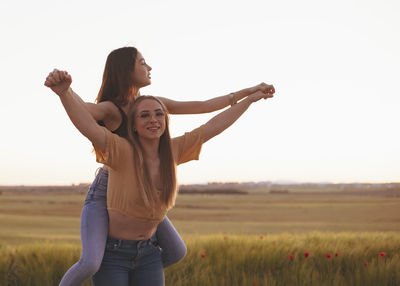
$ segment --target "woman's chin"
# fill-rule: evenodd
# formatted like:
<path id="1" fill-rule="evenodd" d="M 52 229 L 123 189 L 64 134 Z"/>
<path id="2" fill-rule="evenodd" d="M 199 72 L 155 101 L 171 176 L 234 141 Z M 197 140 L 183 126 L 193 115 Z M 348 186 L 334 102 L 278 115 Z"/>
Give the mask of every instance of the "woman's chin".
<path id="1" fill-rule="evenodd" d="M 149 78 L 149 80 L 144 83 L 143 83 L 142 87 L 145 87 L 151 85 L 151 81 Z"/>

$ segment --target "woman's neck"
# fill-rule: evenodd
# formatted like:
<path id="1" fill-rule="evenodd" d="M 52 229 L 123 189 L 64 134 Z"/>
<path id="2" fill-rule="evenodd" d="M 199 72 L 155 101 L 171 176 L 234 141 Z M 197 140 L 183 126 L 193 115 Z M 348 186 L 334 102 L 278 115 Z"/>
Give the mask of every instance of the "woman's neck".
<path id="1" fill-rule="evenodd" d="M 132 104 L 140 95 L 140 89 L 133 87 L 135 88 L 132 88 L 129 96 L 128 97 L 128 104 Z"/>
<path id="2" fill-rule="evenodd" d="M 155 139 L 150 139 L 140 138 L 139 136 L 139 140 L 142 147 L 144 156 L 148 159 L 153 160 L 158 158 L 159 156 L 158 152 L 159 148 L 159 138 Z"/>
<path id="3" fill-rule="evenodd" d="M 130 94 L 127 99 L 127 104 L 121 106 L 122 110 L 127 114 L 131 105 L 132 105 L 137 98 L 138 97 L 140 96 L 140 90 L 135 88 L 131 90 Z"/>

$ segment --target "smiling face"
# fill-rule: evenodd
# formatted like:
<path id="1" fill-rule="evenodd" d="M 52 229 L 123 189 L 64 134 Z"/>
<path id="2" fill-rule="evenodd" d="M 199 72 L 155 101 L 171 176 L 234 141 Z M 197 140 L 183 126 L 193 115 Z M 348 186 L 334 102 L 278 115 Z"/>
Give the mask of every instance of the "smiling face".
<path id="1" fill-rule="evenodd" d="M 134 73 L 133 77 L 136 88 L 140 88 L 151 84 L 151 78 L 150 71 L 153 69 L 148 65 L 140 52 L 137 52 L 136 60 L 135 62 Z"/>
<path id="2" fill-rule="evenodd" d="M 159 102 L 155 100 L 151 99 L 143 99 L 138 105 L 134 115 L 135 116 L 134 127 L 139 137 L 150 140 L 158 139 L 164 134 L 166 127 L 166 114 Z"/>

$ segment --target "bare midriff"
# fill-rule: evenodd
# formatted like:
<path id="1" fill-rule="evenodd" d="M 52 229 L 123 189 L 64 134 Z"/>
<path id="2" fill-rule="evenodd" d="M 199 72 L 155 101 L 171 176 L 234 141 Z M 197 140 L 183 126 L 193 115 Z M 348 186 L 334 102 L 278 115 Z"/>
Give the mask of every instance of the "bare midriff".
<path id="1" fill-rule="evenodd" d="M 145 240 L 151 238 L 156 231 L 158 226 L 159 222 L 144 221 L 140 221 L 124 215 L 117 211 L 113 210 L 108 210 L 109 216 L 109 235 L 115 238 L 123 239 L 128 240 Z"/>

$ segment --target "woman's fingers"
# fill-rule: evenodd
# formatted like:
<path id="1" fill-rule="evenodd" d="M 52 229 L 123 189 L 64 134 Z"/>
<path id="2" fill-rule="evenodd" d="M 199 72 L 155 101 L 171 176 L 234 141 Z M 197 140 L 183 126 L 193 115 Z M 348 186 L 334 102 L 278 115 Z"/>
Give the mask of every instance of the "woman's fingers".
<path id="1" fill-rule="evenodd" d="M 56 82 L 57 82 L 61 81 L 60 76 L 61 72 L 57 70 L 54 70 L 53 73 L 53 77 Z"/>
<path id="2" fill-rule="evenodd" d="M 270 93 L 271 94 L 275 93 L 275 89 L 273 85 L 271 85 L 265 84 L 264 82 L 260 84 L 259 83 L 259 88 L 262 92 L 266 93 Z"/>
<path id="3" fill-rule="evenodd" d="M 56 83 L 54 77 L 51 75 L 50 75 L 46 78 L 45 85 L 49 87 L 50 87 L 55 85 Z"/>
<path id="4" fill-rule="evenodd" d="M 275 89 L 273 85 L 270 85 L 269 88 L 269 92 L 267 93 L 274 94 L 275 93 Z"/>
<path id="5" fill-rule="evenodd" d="M 71 78 L 71 76 L 67 73 L 69 72 L 63 71 L 62 76 L 62 80 L 70 80 Z"/>
<path id="6" fill-rule="evenodd" d="M 52 85 L 56 85 L 65 80 L 70 80 L 71 78 L 71 77 L 66 71 L 62 71 L 55 69 L 51 72 L 50 72 L 45 81 Z"/>
<path id="7" fill-rule="evenodd" d="M 45 86 L 52 87 L 58 84 L 62 81 L 62 76 L 63 78 L 62 72 L 56 69 L 55 69 L 51 72 L 50 72 L 46 78 L 45 82 Z"/>

